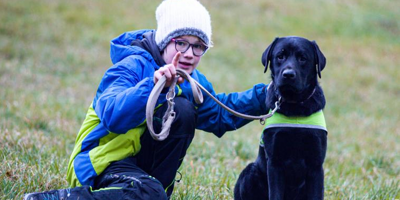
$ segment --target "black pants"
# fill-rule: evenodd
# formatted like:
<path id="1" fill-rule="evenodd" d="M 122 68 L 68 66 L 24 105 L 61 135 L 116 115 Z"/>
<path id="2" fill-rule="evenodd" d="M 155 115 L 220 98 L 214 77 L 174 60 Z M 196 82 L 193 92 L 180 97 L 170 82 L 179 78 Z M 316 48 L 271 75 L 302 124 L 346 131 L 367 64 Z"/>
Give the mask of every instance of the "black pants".
<path id="1" fill-rule="evenodd" d="M 98 192 L 105 196 L 114 195 L 118 195 L 123 199 L 165 199 L 169 198 L 173 191 L 176 173 L 182 162 L 188 148 L 194 136 L 197 114 L 193 104 L 184 98 L 178 96 L 175 100 L 175 108 L 176 116 L 172 125 L 168 138 L 163 141 L 155 141 L 146 129 L 141 138 L 141 151 L 136 155 L 110 164 L 103 173 L 98 176 L 95 180 L 94 190 L 93 194 Z M 158 134 L 161 129 L 161 121 L 164 114 L 167 109 L 167 104 L 163 104 L 154 115 L 154 129 Z"/>

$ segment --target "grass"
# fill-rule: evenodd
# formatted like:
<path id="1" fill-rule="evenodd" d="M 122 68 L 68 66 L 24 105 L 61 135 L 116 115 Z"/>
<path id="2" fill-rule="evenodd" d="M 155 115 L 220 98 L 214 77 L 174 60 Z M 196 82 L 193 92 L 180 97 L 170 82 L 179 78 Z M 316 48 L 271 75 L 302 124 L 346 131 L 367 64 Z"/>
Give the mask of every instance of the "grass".
<path id="1" fill-rule="evenodd" d="M 217 92 L 229 92 L 245 90 L 260 82 L 269 82 L 269 76 L 262 73 L 263 67 L 260 62 L 262 52 L 276 36 L 297 35 L 316 40 L 327 58 L 328 64 L 322 75 L 321 84 L 325 91 L 328 103 L 325 111 L 329 132 L 328 150 L 325 165 L 325 199 L 400 199 L 400 114 L 400 84 L 399 59 L 400 49 L 400 2 L 387 0 L 346 0 L 326 1 L 319 0 L 301 1 L 290 0 L 283 2 L 264 0 L 235 1 L 231 0 L 202 0 L 212 17 L 214 47 L 204 57 L 199 68 L 213 84 Z M 30 0 L 12 1 L 0 0 L 0 145 L 0 199 L 21 199 L 24 193 L 68 187 L 65 177 L 67 164 L 78 131 L 104 72 L 111 64 L 109 57 L 109 40 L 126 31 L 156 27 L 154 10 L 160 1 L 123 1 L 116 3 L 104 0 L 90 1 L 68 1 Z M 262 127 L 257 121 L 234 132 L 229 132 L 221 140 L 208 133 L 198 131 L 181 168 L 182 180 L 177 184 L 173 199 L 232 199 L 234 184 L 241 170 L 256 157 L 258 140 Z"/>

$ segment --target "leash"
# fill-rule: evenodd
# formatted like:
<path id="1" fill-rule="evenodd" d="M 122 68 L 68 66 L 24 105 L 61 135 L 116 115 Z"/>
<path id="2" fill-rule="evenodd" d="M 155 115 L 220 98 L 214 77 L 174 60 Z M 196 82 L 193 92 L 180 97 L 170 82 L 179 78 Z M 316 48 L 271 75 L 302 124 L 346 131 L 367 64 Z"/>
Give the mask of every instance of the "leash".
<path id="1" fill-rule="evenodd" d="M 203 95 L 201 90 L 209 96 L 218 104 L 228 111 L 230 113 L 237 117 L 249 120 L 260 120 L 261 125 L 265 124 L 265 120 L 273 116 L 275 112 L 279 109 L 281 102 L 281 98 L 275 102 L 275 108 L 269 113 L 265 115 L 258 116 L 254 116 L 240 113 L 231 109 L 225 105 L 217 99 L 210 93 L 200 84 L 195 80 L 185 71 L 181 69 L 176 69 L 177 75 L 174 80 L 170 87 L 166 97 L 168 103 L 168 107 L 163 117 L 162 122 L 161 132 L 157 134 L 153 128 L 153 116 L 156 102 L 159 96 L 165 85 L 166 81 L 166 77 L 162 76 L 154 87 L 150 94 L 146 107 L 146 116 L 147 126 L 150 133 L 153 138 L 158 141 L 163 141 L 168 137 L 171 125 L 175 117 L 174 106 L 175 104 L 173 100 L 175 96 L 175 89 L 176 83 L 179 77 L 182 77 L 190 83 L 194 99 L 197 104 L 201 104 L 203 101 Z"/>

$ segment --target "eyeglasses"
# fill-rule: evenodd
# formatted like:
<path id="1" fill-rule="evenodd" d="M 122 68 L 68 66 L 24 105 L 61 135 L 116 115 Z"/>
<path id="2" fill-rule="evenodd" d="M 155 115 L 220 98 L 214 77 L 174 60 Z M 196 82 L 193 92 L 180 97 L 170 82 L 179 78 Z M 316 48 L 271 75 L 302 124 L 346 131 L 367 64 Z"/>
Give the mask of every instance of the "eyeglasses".
<path id="1" fill-rule="evenodd" d="M 185 40 L 181 40 L 173 39 L 171 41 L 175 42 L 175 48 L 176 50 L 182 52 L 180 53 L 185 53 L 191 46 L 192 48 L 193 55 L 198 56 L 198 57 L 201 56 L 207 51 L 208 47 L 208 46 L 205 45 L 200 43 L 192 44 Z"/>

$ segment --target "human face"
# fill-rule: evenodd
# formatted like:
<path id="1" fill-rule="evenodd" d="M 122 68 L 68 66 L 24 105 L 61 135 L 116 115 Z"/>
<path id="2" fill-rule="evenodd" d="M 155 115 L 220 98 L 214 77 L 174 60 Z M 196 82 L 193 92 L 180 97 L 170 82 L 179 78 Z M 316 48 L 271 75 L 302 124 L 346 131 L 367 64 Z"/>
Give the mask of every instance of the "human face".
<path id="1" fill-rule="evenodd" d="M 201 56 L 196 56 L 194 55 L 192 50 L 193 46 L 191 46 L 186 52 L 182 53 L 179 59 L 178 65 L 177 67 L 184 70 L 188 73 L 191 74 L 193 71 L 197 66 L 201 59 Z M 175 47 L 175 43 L 176 42 L 172 41 L 166 46 L 162 55 L 165 62 L 168 64 L 172 63 L 172 60 L 176 53 L 178 52 Z M 182 36 L 174 39 L 179 40 L 184 40 L 190 43 L 191 44 L 196 44 L 200 43 L 204 44 L 201 39 L 197 38 L 199 37 L 193 36 L 188 35 L 186 36 Z"/>

